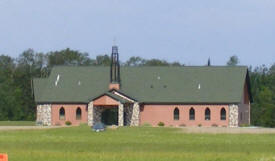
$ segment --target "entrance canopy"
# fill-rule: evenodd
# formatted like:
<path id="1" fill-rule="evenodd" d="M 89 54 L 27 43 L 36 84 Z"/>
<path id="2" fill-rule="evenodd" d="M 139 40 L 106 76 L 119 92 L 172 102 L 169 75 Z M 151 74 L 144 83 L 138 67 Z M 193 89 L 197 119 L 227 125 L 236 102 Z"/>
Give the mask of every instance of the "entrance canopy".
<path id="1" fill-rule="evenodd" d="M 120 95 L 119 94 L 114 92 L 115 91 L 108 91 L 110 92 L 106 92 L 99 96 L 93 99 L 92 99 L 94 106 L 118 106 L 120 104 L 132 103 L 135 101 L 130 98 Z"/>
<path id="2" fill-rule="evenodd" d="M 132 123 L 132 116 L 134 116 L 133 111 L 138 111 L 139 113 L 139 109 L 133 110 L 134 108 L 138 108 L 136 100 L 133 99 L 124 94 L 119 91 L 113 89 L 100 95 L 90 100 L 92 102 L 90 107 L 89 107 L 92 112 L 90 112 L 91 114 L 91 124 L 98 122 L 102 122 L 106 125 L 116 125 L 120 126 L 138 124 L 135 122 Z"/>
<path id="3" fill-rule="evenodd" d="M 101 122 L 105 124 L 106 125 L 119 125 L 123 126 L 124 125 L 124 121 L 123 117 L 124 113 L 124 104 L 128 101 L 110 92 L 107 92 L 93 99 L 93 111 L 96 117 L 94 119 L 95 122 Z M 120 121 L 119 119 L 119 115 L 120 116 L 122 117 Z"/>

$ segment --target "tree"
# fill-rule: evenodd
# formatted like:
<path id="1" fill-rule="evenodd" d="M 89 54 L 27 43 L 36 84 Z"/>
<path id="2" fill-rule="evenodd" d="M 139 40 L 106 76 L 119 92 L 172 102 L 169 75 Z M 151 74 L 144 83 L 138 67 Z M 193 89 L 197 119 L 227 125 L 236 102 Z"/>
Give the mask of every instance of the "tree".
<path id="1" fill-rule="evenodd" d="M 179 66 L 183 66 L 185 65 L 178 62 L 174 62 L 169 65 L 174 66 L 176 66 L 181 67 Z"/>
<path id="2" fill-rule="evenodd" d="M 98 55 L 96 58 L 96 65 L 105 66 L 110 66 L 111 62 L 111 58 L 109 56 L 105 54 L 106 55 Z"/>
<path id="3" fill-rule="evenodd" d="M 275 80 L 275 74 L 273 74 L 273 65 L 269 68 L 265 67 L 267 66 L 261 65 L 263 66 L 257 67 L 253 70 L 255 71 L 250 71 L 251 79 L 251 90 L 254 101 L 251 108 L 251 120 L 253 125 L 271 127 L 275 127 L 275 86 L 274 88 Z"/>
<path id="4" fill-rule="evenodd" d="M 0 72 L 0 120 L 19 120 L 26 116 L 28 116 L 24 114 L 24 110 L 25 109 L 21 108 L 22 102 L 19 98 L 24 95 L 24 94 L 20 88 L 15 84 L 14 77 L 14 73 L 16 68 L 16 64 L 14 59 L 8 56 L 2 55 L 0 57 L 0 67 L 1 65 Z"/>
<path id="5" fill-rule="evenodd" d="M 125 66 L 141 66 L 145 64 L 146 60 L 140 57 L 138 57 L 132 56 L 134 57 L 130 57 L 129 60 L 126 61 Z"/>
<path id="6" fill-rule="evenodd" d="M 227 63 L 228 66 L 235 66 L 239 64 L 239 60 L 237 56 L 235 55 L 233 55 L 233 57 L 232 55 Z"/>
<path id="7" fill-rule="evenodd" d="M 1 84 L 1 79 L 4 79 L 12 77 L 12 73 L 15 67 L 15 63 L 13 58 L 10 57 L 5 55 L 1 55 L 0 58 L 0 82 Z"/>
<path id="8" fill-rule="evenodd" d="M 275 62 L 270 68 L 269 72 L 271 72 L 269 73 L 275 75 Z"/>
<path id="9" fill-rule="evenodd" d="M 59 51 L 51 52 L 47 54 L 48 60 L 48 66 L 51 67 L 55 66 L 56 65 L 62 65 L 77 66 L 90 65 L 92 60 L 88 57 L 88 53 L 82 53 L 78 51 L 72 50 L 68 48 L 67 49 Z"/>
<path id="10" fill-rule="evenodd" d="M 169 66 L 169 63 L 168 62 L 164 60 L 155 59 L 151 59 L 146 61 L 145 62 L 144 66 Z"/>

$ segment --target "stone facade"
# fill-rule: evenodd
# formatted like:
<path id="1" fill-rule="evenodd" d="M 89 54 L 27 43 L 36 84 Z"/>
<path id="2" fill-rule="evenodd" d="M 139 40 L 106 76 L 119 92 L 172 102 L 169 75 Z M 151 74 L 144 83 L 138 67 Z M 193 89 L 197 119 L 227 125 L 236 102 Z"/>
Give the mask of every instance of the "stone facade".
<path id="1" fill-rule="evenodd" d="M 139 121 L 140 107 L 138 102 L 136 102 L 133 104 L 132 113 L 130 126 L 138 126 L 139 125 Z"/>
<path id="2" fill-rule="evenodd" d="M 140 114 L 139 104 L 140 103 L 136 102 L 133 104 L 124 104 L 120 103 L 118 107 L 118 126 L 125 126 L 123 125 L 130 126 L 138 126 L 139 124 L 139 112 Z M 104 111 L 104 107 L 98 106 L 93 106 L 93 102 L 90 102 L 88 105 L 88 124 L 89 126 L 93 126 L 95 122 L 100 122 L 102 113 Z"/>
<path id="3" fill-rule="evenodd" d="M 94 114 L 93 112 L 94 123 L 101 122 L 101 117 L 103 110 L 104 112 L 104 107 L 96 106 L 94 106 Z"/>
<path id="4" fill-rule="evenodd" d="M 104 108 L 99 106 L 95 106 L 94 107 L 93 102 L 90 102 L 88 105 L 88 124 L 89 126 L 93 126 L 96 122 L 101 122 L 101 116 L 103 109 Z"/>
<path id="5" fill-rule="evenodd" d="M 51 104 L 45 104 L 41 105 L 37 105 L 37 117 L 36 121 L 38 124 L 42 124 L 44 126 L 50 126 L 51 124 Z"/>
<path id="6" fill-rule="evenodd" d="M 119 103 L 118 110 L 118 126 L 124 126 L 124 105 L 121 103 Z"/>
<path id="7" fill-rule="evenodd" d="M 132 112 L 132 105 L 130 104 L 126 104 L 128 105 L 124 105 L 124 112 L 125 114 L 124 117 L 125 115 L 124 122 L 125 120 L 124 125 L 129 126 L 131 124 Z"/>
<path id="8" fill-rule="evenodd" d="M 93 102 L 90 102 L 88 105 L 88 117 L 87 115 L 88 119 L 88 125 L 91 126 L 92 126 L 94 122 L 93 121 L 93 112 L 94 114 L 93 109 Z"/>
<path id="9" fill-rule="evenodd" d="M 232 104 L 233 105 L 229 105 L 229 127 L 238 127 L 238 110 L 239 112 L 238 107 L 238 105 Z"/>

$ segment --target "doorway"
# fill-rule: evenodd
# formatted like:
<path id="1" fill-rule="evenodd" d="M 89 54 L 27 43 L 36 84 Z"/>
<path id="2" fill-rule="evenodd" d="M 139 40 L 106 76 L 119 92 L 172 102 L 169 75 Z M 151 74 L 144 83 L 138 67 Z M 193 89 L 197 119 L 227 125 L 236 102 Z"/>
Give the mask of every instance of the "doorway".
<path id="1" fill-rule="evenodd" d="M 109 109 L 105 109 L 102 113 L 101 118 L 101 122 L 104 123 L 104 124 L 109 126 L 110 125 L 118 125 L 118 108 L 107 108 Z"/>

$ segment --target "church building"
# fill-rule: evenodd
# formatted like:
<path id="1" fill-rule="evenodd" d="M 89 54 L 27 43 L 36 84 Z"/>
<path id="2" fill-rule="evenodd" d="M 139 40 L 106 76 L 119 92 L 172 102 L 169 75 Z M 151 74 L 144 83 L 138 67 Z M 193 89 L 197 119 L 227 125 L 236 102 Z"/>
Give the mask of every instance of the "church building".
<path id="1" fill-rule="evenodd" d="M 161 67 L 153 67 L 149 66 L 139 67 L 128 67 L 124 66 L 120 67 L 118 50 L 118 46 L 112 46 L 111 63 L 110 67 L 82 66 L 57 66 L 52 69 L 49 78 L 37 78 L 33 80 L 34 93 L 35 101 L 37 105 L 37 122 L 47 126 L 54 125 L 63 125 L 68 121 L 75 125 L 86 123 L 91 126 L 98 122 L 101 122 L 107 125 L 130 126 L 137 126 L 145 124 L 149 124 L 153 126 L 157 126 L 162 123 L 166 126 L 206 126 L 237 127 L 243 124 L 250 124 L 250 104 L 252 100 L 250 89 L 250 82 L 248 70 L 246 66 L 191 66 L 173 67 L 169 66 Z"/>

